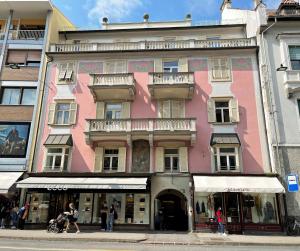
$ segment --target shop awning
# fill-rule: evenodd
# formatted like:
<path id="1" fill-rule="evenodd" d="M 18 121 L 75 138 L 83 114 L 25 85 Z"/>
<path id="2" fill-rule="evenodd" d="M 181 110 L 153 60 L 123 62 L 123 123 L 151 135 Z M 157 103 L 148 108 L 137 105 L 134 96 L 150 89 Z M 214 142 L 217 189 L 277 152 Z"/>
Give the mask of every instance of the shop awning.
<path id="1" fill-rule="evenodd" d="M 246 176 L 248 177 L 242 176 L 194 176 L 193 178 L 194 180 L 195 192 L 242 192 L 265 193 L 285 193 L 285 189 L 276 177 L 268 177 Z"/>
<path id="2" fill-rule="evenodd" d="M 64 134 L 60 135 L 49 135 L 44 144 L 46 146 L 60 145 L 69 146 L 73 146 L 73 144 L 72 135 L 67 134 Z"/>
<path id="3" fill-rule="evenodd" d="M 120 189 L 145 190 L 147 183 L 147 178 L 96 178 L 92 177 L 84 178 L 63 177 L 65 178 L 55 177 L 30 177 L 17 183 L 17 188 L 38 188 L 52 190 L 82 189 Z"/>
<path id="4" fill-rule="evenodd" d="M 16 181 L 20 178 L 23 173 L 24 172 L 0 172 L 0 194 L 2 194 L 7 193 L 11 186 L 13 186 Z"/>
<path id="5" fill-rule="evenodd" d="M 210 145 L 213 146 L 217 144 L 229 144 L 240 145 L 240 141 L 238 135 L 235 133 L 213 133 L 211 137 Z"/>

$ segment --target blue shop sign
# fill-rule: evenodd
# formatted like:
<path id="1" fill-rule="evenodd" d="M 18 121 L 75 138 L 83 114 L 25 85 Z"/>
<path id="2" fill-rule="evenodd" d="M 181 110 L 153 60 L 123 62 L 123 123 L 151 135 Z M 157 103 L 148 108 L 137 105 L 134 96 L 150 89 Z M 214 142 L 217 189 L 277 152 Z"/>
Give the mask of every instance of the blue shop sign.
<path id="1" fill-rule="evenodd" d="M 288 190 L 290 192 L 298 192 L 299 190 L 299 186 L 298 175 L 294 174 L 290 174 L 287 176 L 287 180 Z"/>

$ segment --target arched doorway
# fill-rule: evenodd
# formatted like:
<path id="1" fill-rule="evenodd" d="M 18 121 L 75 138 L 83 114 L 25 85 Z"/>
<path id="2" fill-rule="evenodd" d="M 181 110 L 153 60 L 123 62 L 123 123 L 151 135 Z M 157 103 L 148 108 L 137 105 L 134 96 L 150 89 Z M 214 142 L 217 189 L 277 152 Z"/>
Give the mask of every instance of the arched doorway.
<path id="1" fill-rule="evenodd" d="M 187 203 L 187 199 L 183 194 L 178 191 L 172 189 L 168 189 L 159 193 L 156 197 L 154 201 L 154 214 L 155 230 L 159 230 L 164 231 L 166 230 L 171 231 L 173 230 L 178 231 L 188 231 L 188 220 Z"/>

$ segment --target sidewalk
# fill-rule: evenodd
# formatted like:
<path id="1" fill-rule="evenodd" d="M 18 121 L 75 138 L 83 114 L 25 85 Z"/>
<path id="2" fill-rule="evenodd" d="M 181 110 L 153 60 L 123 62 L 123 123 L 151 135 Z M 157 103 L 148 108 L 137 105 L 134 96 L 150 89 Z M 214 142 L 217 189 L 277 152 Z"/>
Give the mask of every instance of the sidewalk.
<path id="1" fill-rule="evenodd" d="M 243 235 L 229 235 L 225 237 L 210 233 L 171 233 L 159 232 L 137 233 L 133 233 L 115 232 L 111 233 L 105 232 L 82 232 L 78 234 L 74 233 L 62 233 L 60 234 L 48 233 L 44 230 L 18 230 L 0 229 L 0 239 L 2 238 L 34 240 L 52 240 L 63 241 L 67 240 L 76 241 L 85 241 L 108 242 L 124 242 L 131 243 L 154 244 L 187 245 L 263 245 L 272 246 L 283 245 L 300 246 L 300 237 L 276 236 L 265 236 Z"/>

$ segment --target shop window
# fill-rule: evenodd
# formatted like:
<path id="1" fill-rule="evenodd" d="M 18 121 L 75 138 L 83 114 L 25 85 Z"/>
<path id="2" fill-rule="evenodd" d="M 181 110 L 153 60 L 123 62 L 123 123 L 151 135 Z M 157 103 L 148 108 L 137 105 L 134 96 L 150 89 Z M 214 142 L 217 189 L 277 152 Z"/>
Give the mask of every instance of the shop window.
<path id="1" fill-rule="evenodd" d="M 26 202 L 28 202 L 30 206 L 27 221 L 27 223 L 48 223 L 48 214 L 49 208 L 50 194 L 48 193 L 28 193 L 26 197 Z"/>
<path id="2" fill-rule="evenodd" d="M 91 224 L 92 218 L 92 209 L 93 197 L 93 193 L 80 193 L 79 202 L 79 209 L 78 207 L 79 212 L 78 223 L 87 224 Z"/>
<path id="3" fill-rule="evenodd" d="M 229 223 L 240 223 L 240 213 L 239 198 L 239 194 L 237 193 L 226 193 L 225 196 L 226 222 Z"/>
<path id="4" fill-rule="evenodd" d="M 173 60 L 175 61 L 164 61 L 163 64 L 163 72 L 172 72 L 177 73 L 179 69 L 179 65 L 178 60 Z"/>
<path id="5" fill-rule="evenodd" d="M 104 154 L 104 171 L 116 171 L 118 170 L 119 154 L 119 150 L 117 149 L 105 149 Z"/>
<path id="6" fill-rule="evenodd" d="M 125 215 L 125 222 L 128 223 L 128 224 L 133 223 L 134 211 L 134 194 L 126 194 L 126 198 Z"/>
<path id="7" fill-rule="evenodd" d="M 105 117 L 107 120 L 120 119 L 121 117 L 122 108 L 122 104 L 118 103 L 107 103 L 106 106 L 106 112 Z"/>
<path id="8" fill-rule="evenodd" d="M 300 70 L 300 46 L 289 46 L 289 50 L 291 65 L 292 70 Z"/>
<path id="9" fill-rule="evenodd" d="M 179 156 L 178 149 L 165 149 L 164 152 L 164 162 L 165 172 L 178 172 L 179 170 Z"/>
<path id="10" fill-rule="evenodd" d="M 28 88 L 16 87 L 18 88 L 4 87 L 6 88 L 2 88 L 2 95 L 1 104 L 4 105 L 35 105 L 36 88 Z"/>
<path id="11" fill-rule="evenodd" d="M 45 162 L 44 171 L 58 171 L 56 172 L 66 171 L 68 170 L 69 156 L 70 152 L 70 148 L 47 148 L 46 160 Z"/>
<path id="12" fill-rule="evenodd" d="M 239 169 L 239 152 L 238 147 L 214 147 L 213 149 L 214 153 L 215 169 L 217 171 L 238 171 Z"/>
<path id="13" fill-rule="evenodd" d="M 243 197 L 243 215 L 244 223 L 251 223 L 272 224 L 278 224 L 278 220 L 276 202 L 276 196 L 273 194 L 258 194 L 253 193 L 249 194 L 243 194 L 242 199 Z"/>
<path id="14" fill-rule="evenodd" d="M 231 79 L 231 75 L 230 62 L 228 58 L 214 58 L 210 60 L 211 67 L 211 80 L 214 81 L 230 81 Z"/>

